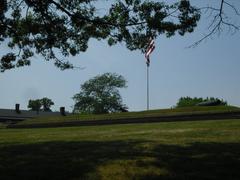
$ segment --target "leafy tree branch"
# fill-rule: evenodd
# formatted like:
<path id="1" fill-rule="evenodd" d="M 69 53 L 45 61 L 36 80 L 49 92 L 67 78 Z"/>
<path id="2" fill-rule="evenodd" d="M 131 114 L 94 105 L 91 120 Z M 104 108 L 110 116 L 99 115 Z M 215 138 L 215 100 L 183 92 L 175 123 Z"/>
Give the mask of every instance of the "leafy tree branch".
<path id="1" fill-rule="evenodd" d="M 181 35 L 193 32 L 200 18 L 200 11 L 196 8 L 192 6 L 188 0 L 181 0 L 170 5 L 164 2 L 137 0 L 120 0 L 111 2 L 107 1 L 102 1 L 108 6 L 110 2 L 109 8 L 99 14 L 96 0 L 44 0 L 13 0 L 9 1 L 1 1 L 0 16 L 0 45 L 4 42 L 8 43 L 9 52 L 2 56 L 0 60 L 0 72 L 18 67 L 26 66 L 31 64 L 31 58 L 35 55 L 39 55 L 43 57 L 48 61 L 53 60 L 56 66 L 62 69 L 74 68 L 73 63 L 65 59 L 70 56 L 74 56 L 88 49 L 88 43 L 90 39 L 106 40 L 110 46 L 119 43 L 124 43 L 129 50 L 140 50 L 144 53 L 149 37 L 156 37 L 164 33 L 168 37 L 174 36 L 177 31 Z M 56 52 L 60 51 L 61 55 L 64 59 L 57 57 Z"/>

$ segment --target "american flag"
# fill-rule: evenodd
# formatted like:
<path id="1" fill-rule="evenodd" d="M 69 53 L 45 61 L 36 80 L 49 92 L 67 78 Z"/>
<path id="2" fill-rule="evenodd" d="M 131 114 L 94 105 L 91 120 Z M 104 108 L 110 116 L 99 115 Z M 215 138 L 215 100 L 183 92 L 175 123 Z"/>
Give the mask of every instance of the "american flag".
<path id="1" fill-rule="evenodd" d="M 145 53 L 146 63 L 148 67 L 150 64 L 150 55 L 153 51 L 155 48 L 155 44 L 153 39 L 151 37 Z"/>

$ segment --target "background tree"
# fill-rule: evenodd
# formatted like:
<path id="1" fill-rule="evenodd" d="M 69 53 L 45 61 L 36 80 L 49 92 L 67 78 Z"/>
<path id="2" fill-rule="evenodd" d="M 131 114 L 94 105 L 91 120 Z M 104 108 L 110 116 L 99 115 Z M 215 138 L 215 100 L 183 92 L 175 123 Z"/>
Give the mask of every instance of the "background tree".
<path id="1" fill-rule="evenodd" d="M 50 99 L 46 97 L 45 97 L 41 99 L 31 100 L 29 100 L 28 107 L 29 108 L 33 111 L 35 111 L 39 112 L 41 110 L 45 112 L 51 111 L 50 107 L 55 104 L 54 103 L 51 99 Z"/>
<path id="2" fill-rule="evenodd" d="M 51 111 L 50 107 L 55 104 L 54 103 L 51 99 L 50 99 L 46 97 L 45 97 L 40 100 L 41 102 L 42 107 L 43 105 L 43 111 L 48 112 L 46 111 Z"/>
<path id="3" fill-rule="evenodd" d="M 41 100 L 37 99 L 35 100 L 29 100 L 28 105 L 28 109 L 29 107 L 32 111 L 36 111 L 39 112 L 41 108 L 42 104 L 41 105 Z"/>
<path id="4" fill-rule="evenodd" d="M 103 113 L 118 112 L 122 110 L 120 109 L 127 109 L 126 105 L 122 104 L 122 99 L 119 92 L 118 88 L 125 88 L 126 86 L 126 81 L 123 76 L 115 74 L 116 73 L 105 73 L 105 74 L 97 76 L 87 81 L 83 84 L 81 85 L 81 89 L 80 93 L 76 94 L 73 98 L 75 102 L 74 108 L 74 112 L 87 113 L 101 114 Z"/>
<path id="5" fill-rule="evenodd" d="M 30 65 L 30 58 L 36 54 L 41 55 L 47 60 L 53 60 L 56 66 L 62 69 L 73 68 L 73 65 L 68 61 L 61 59 L 56 56 L 55 51 L 61 52 L 63 57 L 74 56 L 79 53 L 87 50 L 89 38 L 93 38 L 99 40 L 107 40 L 109 45 L 113 45 L 119 42 L 125 43 L 126 47 L 131 50 L 140 50 L 145 51 L 149 37 L 155 38 L 159 35 L 164 34 L 168 37 L 173 36 L 177 31 L 181 36 L 188 32 L 192 33 L 200 18 L 200 11 L 196 8 L 192 6 L 188 0 L 181 0 L 171 4 L 167 1 L 164 2 L 140 0 L 122 0 L 110 1 L 106 0 L 100 3 L 104 3 L 104 8 L 99 8 L 99 1 L 93 0 L 10 0 L 12 1 L 0 0 L 0 44 L 8 44 L 10 51 L 1 57 L 0 62 L 0 71 L 4 71 L 12 68 Z"/>

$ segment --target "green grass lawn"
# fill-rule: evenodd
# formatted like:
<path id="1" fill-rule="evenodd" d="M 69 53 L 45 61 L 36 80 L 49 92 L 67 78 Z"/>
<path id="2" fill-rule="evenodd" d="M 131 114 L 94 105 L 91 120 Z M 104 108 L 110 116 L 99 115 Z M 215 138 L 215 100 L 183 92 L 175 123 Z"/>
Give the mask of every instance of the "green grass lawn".
<path id="1" fill-rule="evenodd" d="M 9 179 L 112 179 L 117 179 L 121 180 L 130 179 L 162 179 L 167 180 L 190 179 L 225 179 L 240 179 L 240 120 L 220 120 L 216 121 L 197 121 L 142 124 L 116 125 L 61 128 L 25 129 L 0 129 L 0 178 L 4 180 Z"/>
<path id="2" fill-rule="evenodd" d="M 0 121 L 0 129 L 6 128 L 6 123 L 1 123 Z"/>
<path id="3" fill-rule="evenodd" d="M 162 116 L 182 115 L 203 114 L 220 113 L 227 112 L 240 111 L 240 108 L 231 106 L 212 106 L 204 107 L 197 106 L 193 107 L 177 108 L 169 109 L 165 109 L 155 110 L 145 111 L 135 112 L 117 113 L 108 114 L 96 115 L 80 115 L 78 114 L 65 116 L 47 117 L 31 119 L 26 120 L 18 123 L 23 125 L 34 124 L 55 123 L 67 122 L 76 121 L 80 121 L 89 120 L 87 121 L 96 120 L 112 120 L 116 119 L 137 118 L 153 117 Z"/>

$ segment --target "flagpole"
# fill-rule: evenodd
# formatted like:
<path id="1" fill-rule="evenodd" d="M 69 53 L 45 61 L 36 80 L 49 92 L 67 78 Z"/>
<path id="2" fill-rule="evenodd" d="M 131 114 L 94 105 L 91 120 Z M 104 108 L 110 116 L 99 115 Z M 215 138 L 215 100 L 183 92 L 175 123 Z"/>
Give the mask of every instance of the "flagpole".
<path id="1" fill-rule="evenodd" d="M 145 55 L 147 67 L 147 110 L 149 110 L 149 74 L 150 58 L 149 56 L 155 48 L 155 46 L 153 38 L 150 38 L 150 41 L 146 50 Z"/>
<path id="2" fill-rule="evenodd" d="M 149 110 L 149 64 L 147 64 L 147 110 Z"/>

